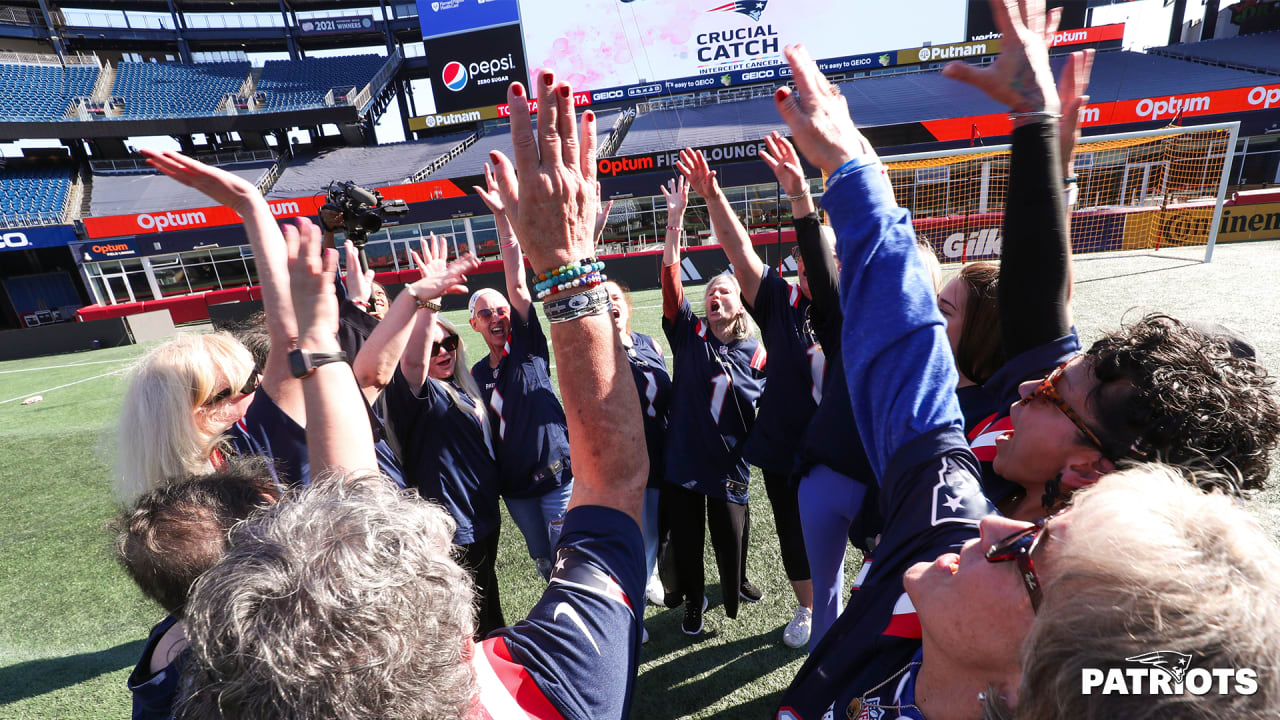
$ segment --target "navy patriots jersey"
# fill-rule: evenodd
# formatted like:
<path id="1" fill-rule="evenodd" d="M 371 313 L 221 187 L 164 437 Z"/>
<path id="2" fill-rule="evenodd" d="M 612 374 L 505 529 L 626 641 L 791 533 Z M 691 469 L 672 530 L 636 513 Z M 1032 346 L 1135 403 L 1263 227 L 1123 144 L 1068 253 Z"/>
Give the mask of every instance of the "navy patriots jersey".
<path id="1" fill-rule="evenodd" d="M 173 706 L 179 683 L 182 662 L 190 653 L 186 650 L 155 674 L 151 674 L 151 665 L 154 652 L 163 635 L 178 621 L 171 614 L 152 628 L 144 648 L 142 656 L 127 680 L 127 685 L 132 694 L 132 720 L 167 720 L 173 717 Z"/>
<path id="2" fill-rule="evenodd" d="M 263 389 L 259 387 L 246 413 L 228 432 L 228 439 L 233 449 L 240 455 L 259 455 L 269 459 L 273 477 L 282 487 L 299 486 L 305 487 L 310 484 L 309 463 L 305 430 L 276 405 Z M 404 476 L 398 459 L 384 440 L 385 431 L 381 422 L 366 405 L 375 443 L 375 451 L 380 471 L 400 487 L 405 488 Z"/>
<path id="3" fill-rule="evenodd" d="M 983 489 L 992 502 L 998 503 L 1021 489 L 1018 485 L 1001 477 L 995 472 L 993 464 L 996 453 L 995 439 L 1004 433 L 1013 430 L 1010 414 L 1011 405 L 1020 398 L 1018 387 L 1025 381 L 1042 379 L 1062 363 L 1080 353 L 1081 347 L 1078 336 L 1073 329 L 1072 333 L 1026 351 L 1005 363 L 982 387 L 992 404 L 988 415 L 968 429 L 970 447 L 981 464 Z M 966 407 L 966 416 L 972 412 Z"/>
<path id="4" fill-rule="evenodd" d="M 514 498 L 538 497 L 569 481 L 572 476 L 568 463 L 570 455 L 565 414 L 551 383 L 547 340 L 537 317 L 536 305 L 531 305 L 529 317 L 521 319 L 513 310 L 510 334 L 498 367 L 491 370 L 487 356 L 473 366 L 472 372 L 488 406 L 503 495 Z M 556 472 L 544 472 L 558 465 Z"/>
<path id="5" fill-rule="evenodd" d="M 834 717 L 878 717 L 906 693 L 915 669 L 910 665 L 921 648 L 921 624 L 903 587 L 903 572 L 917 562 L 928 562 L 978 536 L 979 519 L 995 511 L 980 490 L 978 465 L 966 443 L 961 412 L 954 390 L 958 377 L 930 281 L 920 261 L 908 212 L 897 207 L 882 167 L 859 158 L 832 176 L 822 201 L 836 227 L 842 270 L 840 293 L 843 312 L 842 354 L 853 415 L 878 483 L 875 499 L 884 527 L 872 561 L 866 564 L 846 609 L 811 654 L 784 695 L 776 718 L 817 720 L 830 711 Z M 876 306 L 876 313 L 858 312 Z"/>
<path id="6" fill-rule="evenodd" d="M 747 306 L 759 329 L 769 356 L 768 382 L 760 400 L 757 421 L 746 443 L 744 455 L 749 462 L 767 471 L 786 474 L 792 471 L 806 430 L 822 397 L 826 358 L 808 322 L 810 302 L 801 292 L 798 285 L 787 282 L 772 267 L 766 266 L 755 300 Z"/>
<path id="7" fill-rule="evenodd" d="M 417 489 L 422 497 L 440 503 L 455 519 L 457 526 L 453 540 L 454 544 L 465 545 L 484 539 L 497 529 L 500 522 L 498 504 L 498 474 L 483 421 L 484 406 L 479 398 L 471 398 L 457 387 L 452 395 L 441 381 L 428 377 L 416 395 L 398 366 L 391 381 L 385 389 L 389 420 L 402 451 L 407 484 Z"/>
<path id="8" fill-rule="evenodd" d="M 674 358 L 673 388 L 666 456 L 666 481 L 713 497 L 741 504 L 747 503 L 749 468 L 743 454 L 744 442 L 754 426 L 757 403 L 765 385 L 766 348 L 752 338 L 723 344 L 715 336 L 708 325 L 695 315 L 686 298 L 681 304 L 674 321 L 664 317 L 663 329 L 671 345 Z"/>
<path id="9" fill-rule="evenodd" d="M 624 719 L 628 717 L 638 661 L 646 575 L 642 538 L 638 523 L 620 511 L 599 506 L 579 506 L 567 512 L 549 585 L 525 621 L 496 631 L 473 649 L 473 661 L 480 690 L 478 718 L 564 718 L 568 720 Z"/>
<path id="10" fill-rule="evenodd" d="M 631 331 L 632 347 L 627 348 L 627 356 L 640 397 L 650 468 L 647 487 L 653 489 L 660 488 L 665 472 L 665 448 L 672 388 L 672 381 L 666 366 L 664 353 L 655 340 L 649 336 Z"/>

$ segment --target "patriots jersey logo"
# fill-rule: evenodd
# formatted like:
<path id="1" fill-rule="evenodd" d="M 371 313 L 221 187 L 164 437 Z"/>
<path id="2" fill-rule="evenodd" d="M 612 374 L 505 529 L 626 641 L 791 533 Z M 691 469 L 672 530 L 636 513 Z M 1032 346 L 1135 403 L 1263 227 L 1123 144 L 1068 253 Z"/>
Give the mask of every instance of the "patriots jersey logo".
<path id="1" fill-rule="evenodd" d="M 1164 651 L 1156 651 L 1126 658 L 1126 662 L 1134 662 L 1152 666 L 1168 672 L 1178 684 L 1183 683 L 1193 655 L 1166 650 Z"/>
<path id="2" fill-rule="evenodd" d="M 736 12 L 747 16 L 759 22 L 768 0 L 740 0 L 724 4 L 711 9 L 707 12 Z"/>
<path id="3" fill-rule="evenodd" d="M 885 711 L 881 706 L 879 697 L 871 698 L 855 698 L 849 705 L 846 710 L 846 716 L 851 720 L 882 720 L 885 716 Z"/>
<path id="4" fill-rule="evenodd" d="M 978 525 L 978 518 L 992 511 L 971 475 L 960 470 L 951 459 L 943 457 L 938 472 L 938 479 L 933 489 L 931 523 L 935 527 L 946 522 Z M 986 507 L 979 512 L 974 504 L 981 504 Z"/>

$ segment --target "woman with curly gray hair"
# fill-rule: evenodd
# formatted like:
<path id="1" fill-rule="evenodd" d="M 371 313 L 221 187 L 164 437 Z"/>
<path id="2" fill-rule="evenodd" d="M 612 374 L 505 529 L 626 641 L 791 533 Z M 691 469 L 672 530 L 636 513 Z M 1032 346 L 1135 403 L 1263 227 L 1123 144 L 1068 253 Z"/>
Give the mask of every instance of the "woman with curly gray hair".
<path id="1" fill-rule="evenodd" d="M 303 378 L 309 462 L 321 478 L 325 469 L 335 472 L 263 518 L 236 530 L 233 552 L 197 583 L 188 606 L 192 653 L 185 718 L 422 718 L 501 717 L 626 718 L 634 683 L 646 576 L 639 524 L 648 469 L 639 401 L 601 289 L 585 289 L 587 303 L 565 303 L 551 327 L 577 478 L 548 587 L 526 619 L 475 644 L 470 637 L 474 623 L 471 580 L 450 554 L 455 525 L 445 510 L 387 487 L 375 476 L 376 462 L 356 382 L 350 369 L 319 354 L 336 351 L 337 304 L 331 280 L 337 264 L 335 251 L 320 252 L 319 229 L 305 224 L 303 234 L 286 228 L 292 291 L 299 332 L 294 364 Z M 495 152 L 499 186 L 535 270 L 545 271 L 592 253 L 598 187 L 594 175 L 595 117 L 587 112 L 579 141 L 569 86 L 544 70 L 538 79 L 540 143 L 535 140 L 524 87 L 515 83 L 508 92 L 519 179 L 510 160 Z"/>

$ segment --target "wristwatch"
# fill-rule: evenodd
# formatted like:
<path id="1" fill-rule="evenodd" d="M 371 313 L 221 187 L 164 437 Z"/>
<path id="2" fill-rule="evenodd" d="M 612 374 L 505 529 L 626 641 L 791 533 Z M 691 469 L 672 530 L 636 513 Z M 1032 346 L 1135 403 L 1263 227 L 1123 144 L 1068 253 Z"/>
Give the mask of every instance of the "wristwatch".
<path id="1" fill-rule="evenodd" d="M 406 284 L 404 288 L 408 295 L 415 300 L 418 309 L 428 309 L 438 313 L 441 309 L 441 303 L 420 298 L 414 290 L 412 285 Z"/>
<path id="2" fill-rule="evenodd" d="M 333 352 L 313 352 L 299 348 L 291 351 L 288 355 L 288 360 L 291 373 L 294 377 L 300 379 L 308 377 L 314 373 L 316 369 L 324 365 L 335 362 L 346 362 L 348 358 L 345 352 L 341 351 Z"/>

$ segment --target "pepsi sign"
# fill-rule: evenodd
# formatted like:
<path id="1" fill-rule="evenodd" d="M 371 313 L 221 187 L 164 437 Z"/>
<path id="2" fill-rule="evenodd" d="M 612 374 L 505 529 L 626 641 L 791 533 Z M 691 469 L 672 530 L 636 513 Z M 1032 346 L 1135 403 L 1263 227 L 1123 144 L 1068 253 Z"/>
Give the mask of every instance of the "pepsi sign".
<path id="1" fill-rule="evenodd" d="M 427 63 L 432 69 L 432 81 L 437 113 L 447 113 L 505 103 L 507 86 L 516 81 L 526 82 L 527 74 L 519 24 L 424 40 Z"/>

